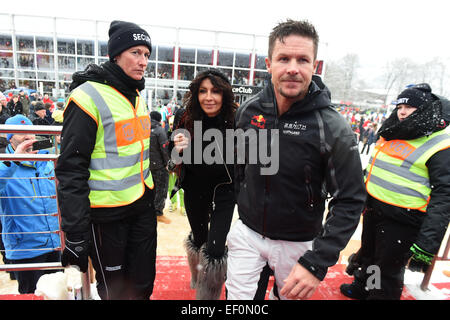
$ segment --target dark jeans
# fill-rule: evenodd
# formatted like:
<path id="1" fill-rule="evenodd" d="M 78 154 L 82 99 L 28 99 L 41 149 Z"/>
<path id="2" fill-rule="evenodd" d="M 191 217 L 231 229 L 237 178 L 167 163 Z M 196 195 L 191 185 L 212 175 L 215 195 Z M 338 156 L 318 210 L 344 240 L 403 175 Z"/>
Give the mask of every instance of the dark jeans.
<path id="1" fill-rule="evenodd" d="M 152 204 L 146 211 L 135 213 L 128 217 L 115 222 L 92 224 L 95 236 L 92 248 L 91 257 L 96 274 L 97 286 L 98 293 L 103 300 L 148 300 L 152 295 L 156 271 L 157 224 L 154 208 Z"/>
<path id="2" fill-rule="evenodd" d="M 39 279 L 42 275 L 57 272 L 62 270 L 42 270 L 20 271 L 13 271 L 15 277 L 18 282 L 18 290 L 20 294 L 34 294 L 36 289 L 36 285 Z M 37 263 L 60 262 L 61 253 L 58 250 L 53 252 L 47 253 L 33 258 L 16 260 L 8 260 L 8 264 L 20 264 Z"/>
<path id="3" fill-rule="evenodd" d="M 215 199 L 215 210 L 212 209 L 213 188 L 204 189 L 189 187 L 185 189 L 184 201 L 187 215 L 192 231 L 195 245 L 199 247 L 207 242 L 207 253 L 214 258 L 219 258 L 223 256 L 225 252 L 225 248 L 226 238 L 230 228 L 235 204 L 235 200 L 233 186 L 227 185 L 217 187 Z"/>
<path id="4" fill-rule="evenodd" d="M 403 288 L 405 267 L 407 262 L 407 253 L 415 240 L 420 228 L 411 225 L 405 224 L 387 217 L 380 212 L 374 209 L 370 209 L 365 212 L 363 219 L 363 227 L 361 241 L 361 247 L 356 258 L 361 265 L 361 272 L 355 272 L 355 279 L 364 285 L 369 276 L 374 273 L 367 273 L 367 268 L 372 265 L 379 266 L 381 275 L 381 288 L 374 288 L 370 290 L 367 299 L 399 300 L 401 296 Z"/>

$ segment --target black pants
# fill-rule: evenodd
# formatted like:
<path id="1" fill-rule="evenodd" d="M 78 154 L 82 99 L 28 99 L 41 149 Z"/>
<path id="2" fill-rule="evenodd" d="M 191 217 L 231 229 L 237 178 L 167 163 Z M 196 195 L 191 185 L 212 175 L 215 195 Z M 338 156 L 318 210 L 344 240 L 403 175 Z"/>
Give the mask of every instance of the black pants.
<path id="1" fill-rule="evenodd" d="M 407 262 L 407 253 L 415 240 L 419 231 L 418 227 L 399 222 L 383 215 L 383 214 L 375 209 L 370 209 L 365 212 L 363 219 L 363 227 L 361 241 L 361 247 L 357 256 L 358 262 L 361 266 L 361 270 L 355 273 L 355 279 L 364 285 L 366 284 L 367 280 L 373 273 L 366 271 L 369 266 L 378 266 L 381 274 L 380 288 L 374 288 L 370 289 L 367 299 L 399 300 L 401 296 L 403 288 L 405 267 Z"/>
<path id="2" fill-rule="evenodd" d="M 360 153 L 360 154 L 364 154 L 363 153 L 367 146 L 366 155 L 368 155 L 370 149 L 371 143 L 370 145 L 367 141 L 366 143 L 364 143 L 363 147 Z"/>
<path id="3" fill-rule="evenodd" d="M 202 188 L 186 187 L 184 197 L 186 212 L 192 231 L 195 245 L 199 247 L 206 243 L 207 253 L 214 258 L 218 258 L 224 256 L 225 248 L 226 238 L 230 228 L 235 204 L 234 191 L 232 185 L 224 185 L 216 188 L 215 203 L 215 210 L 212 209 L 213 188 Z"/>
<path id="4" fill-rule="evenodd" d="M 157 169 L 151 170 L 153 180 L 154 184 L 154 191 L 155 195 L 154 200 L 154 204 L 157 215 L 163 215 L 163 209 L 164 209 L 168 191 L 169 173 L 166 168 Z"/>
<path id="5" fill-rule="evenodd" d="M 157 226 L 154 205 L 150 205 L 146 211 L 136 213 L 126 218 L 117 221 L 92 224 L 93 232 L 95 236 L 91 256 L 96 275 L 98 293 L 103 300 L 149 300 L 152 293 L 156 271 Z"/>
<path id="6" fill-rule="evenodd" d="M 34 294 L 36 289 L 36 285 L 39 279 L 42 275 L 57 272 L 62 270 L 32 270 L 30 271 L 13 271 L 15 277 L 18 282 L 18 290 L 20 294 Z M 61 255 L 59 251 L 55 251 L 53 252 L 47 253 L 33 258 L 16 260 L 8 260 L 8 263 L 13 264 L 43 263 L 54 262 L 60 262 L 60 257 Z"/>

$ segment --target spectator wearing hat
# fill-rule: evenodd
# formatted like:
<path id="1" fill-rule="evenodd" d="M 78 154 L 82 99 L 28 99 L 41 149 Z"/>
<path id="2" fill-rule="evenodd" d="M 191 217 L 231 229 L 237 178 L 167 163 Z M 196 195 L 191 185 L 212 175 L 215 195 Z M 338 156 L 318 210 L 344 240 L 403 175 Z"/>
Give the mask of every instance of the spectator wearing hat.
<path id="1" fill-rule="evenodd" d="M 145 88 L 144 75 L 152 49 L 150 37 L 146 30 L 131 22 L 114 21 L 110 23 L 108 46 L 109 61 L 99 65 L 91 64 L 83 71 L 74 73 L 64 113 L 61 150 L 56 169 L 56 174 L 59 181 L 58 191 L 63 230 L 66 236 L 65 247 L 62 257 L 62 264 L 76 266 L 83 272 L 87 272 L 89 255 L 96 273 L 97 291 L 102 299 L 148 300 L 152 294 L 156 270 L 156 231 L 157 223 L 154 205 L 154 188 L 149 159 L 150 137 L 150 119 L 145 100 L 139 93 Z"/>
<path id="2" fill-rule="evenodd" d="M 23 114 L 23 108 L 22 104 L 19 99 L 19 96 L 15 94 L 14 94 L 11 99 L 8 103 L 7 106 L 10 116 L 12 117 L 18 114 Z"/>
<path id="3" fill-rule="evenodd" d="M 32 121 L 33 125 L 52 125 L 54 121 L 50 116 L 50 118 L 46 115 L 48 115 L 48 111 L 45 107 L 45 105 L 41 102 L 39 101 L 35 103 L 35 104 L 33 113 L 30 115 L 29 119 Z M 52 137 L 48 135 L 37 135 L 37 137 L 48 139 Z"/>
<path id="4" fill-rule="evenodd" d="M 172 223 L 170 219 L 164 216 L 163 210 L 165 206 L 165 201 L 167 197 L 168 188 L 169 174 L 167 167 L 169 159 L 168 147 L 169 143 L 165 130 L 161 127 L 161 114 L 155 110 L 150 113 L 151 123 L 150 157 L 150 167 L 155 186 L 155 198 L 154 203 L 158 222 L 169 224 Z"/>
<path id="5" fill-rule="evenodd" d="M 55 250 L 60 247 L 58 212 L 55 194 L 54 166 L 52 161 L 1 161 L 0 166 L 0 184 L 1 206 L 2 213 L 1 222 L 3 229 L 2 239 L 5 247 L 7 261 L 12 264 L 60 262 L 60 252 Z M 44 154 L 49 152 L 44 150 L 32 151 L 32 145 L 36 140 L 34 134 L 7 134 L 9 143 L 5 150 L 6 154 Z M 13 271 L 18 282 L 18 291 L 22 294 L 29 294 L 34 293 L 38 279 L 44 274 L 54 272 L 46 270 L 34 270 L 30 271 Z M 23 115 L 17 115 L 8 119 L 5 124 L 10 125 L 32 125 L 31 121 Z"/>
<path id="6" fill-rule="evenodd" d="M 33 124 L 34 125 L 52 125 L 53 123 L 53 119 L 49 122 L 47 115 L 47 110 L 43 103 L 41 102 L 37 102 L 34 107 L 34 111 L 29 117 Z"/>
<path id="7" fill-rule="evenodd" d="M 450 168 L 448 161 L 450 157 L 450 135 L 448 130 L 450 107 L 450 101 L 442 97 L 433 94 L 429 85 L 424 83 L 406 89 L 398 96 L 396 108 L 384 122 L 378 132 L 381 137 L 378 141 L 370 159 L 365 179 L 368 196 L 364 213 L 361 247 L 351 260 L 348 268 L 354 276 L 354 282 L 341 285 L 340 290 L 346 296 L 357 299 L 386 299 L 399 300 L 402 295 L 405 266 L 414 271 L 426 272 L 439 248 L 449 223 L 450 201 Z M 379 287 L 367 281 L 372 273 L 368 271 L 368 266 L 378 266 L 381 276 Z"/>

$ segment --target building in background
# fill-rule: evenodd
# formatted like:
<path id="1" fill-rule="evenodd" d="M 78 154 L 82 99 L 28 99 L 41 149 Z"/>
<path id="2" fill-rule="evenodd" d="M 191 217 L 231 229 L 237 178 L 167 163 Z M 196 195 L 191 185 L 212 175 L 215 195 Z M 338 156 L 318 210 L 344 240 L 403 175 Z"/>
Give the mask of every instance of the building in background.
<path id="1" fill-rule="evenodd" d="M 12 88 L 24 87 L 37 90 L 43 94 L 47 93 L 56 98 L 65 98 L 68 94 L 72 74 L 76 71 L 84 70 L 89 63 L 100 64 L 107 60 L 107 44 L 110 21 L 92 20 L 5 14 L 0 14 L 0 92 Z M 173 101 L 180 103 L 191 81 L 197 73 L 207 68 L 217 68 L 228 76 L 234 88 L 237 102 L 241 104 L 252 95 L 256 94 L 269 79 L 264 60 L 267 56 L 268 36 L 262 35 L 150 25 L 143 23 L 138 23 L 148 31 L 152 39 L 153 48 L 146 74 L 146 89 L 143 93 L 152 107 Z M 324 65 L 322 60 L 316 72 L 323 75 Z"/>

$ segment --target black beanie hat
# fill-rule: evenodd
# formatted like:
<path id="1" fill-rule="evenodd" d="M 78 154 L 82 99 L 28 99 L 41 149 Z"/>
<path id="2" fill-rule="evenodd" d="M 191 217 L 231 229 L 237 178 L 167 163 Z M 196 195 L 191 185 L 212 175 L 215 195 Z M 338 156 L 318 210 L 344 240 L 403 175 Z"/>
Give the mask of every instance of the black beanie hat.
<path id="1" fill-rule="evenodd" d="M 425 107 L 426 103 L 432 101 L 433 99 L 431 92 L 431 87 L 426 83 L 422 83 L 410 87 L 404 90 L 397 98 L 396 105 L 403 104 L 409 105 L 417 108 Z"/>
<path id="2" fill-rule="evenodd" d="M 36 103 L 34 107 L 34 111 L 46 110 L 44 109 L 46 109 L 43 103 L 39 101 L 37 102 Z"/>
<path id="3" fill-rule="evenodd" d="M 154 121 L 159 122 L 163 119 L 162 118 L 161 114 L 157 111 L 151 111 L 150 115 L 151 119 L 156 120 Z"/>
<path id="4" fill-rule="evenodd" d="M 140 45 L 144 45 L 148 47 L 151 53 L 152 49 L 151 40 L 149 34 L 143 29 L 136 24 L 129 22 L 115 20 L 111 22 L 108 34 L 109 34 L 108 47 L 108 53 L 111 63 L 115 57 L 125 50 L 132 47 Z"/>

